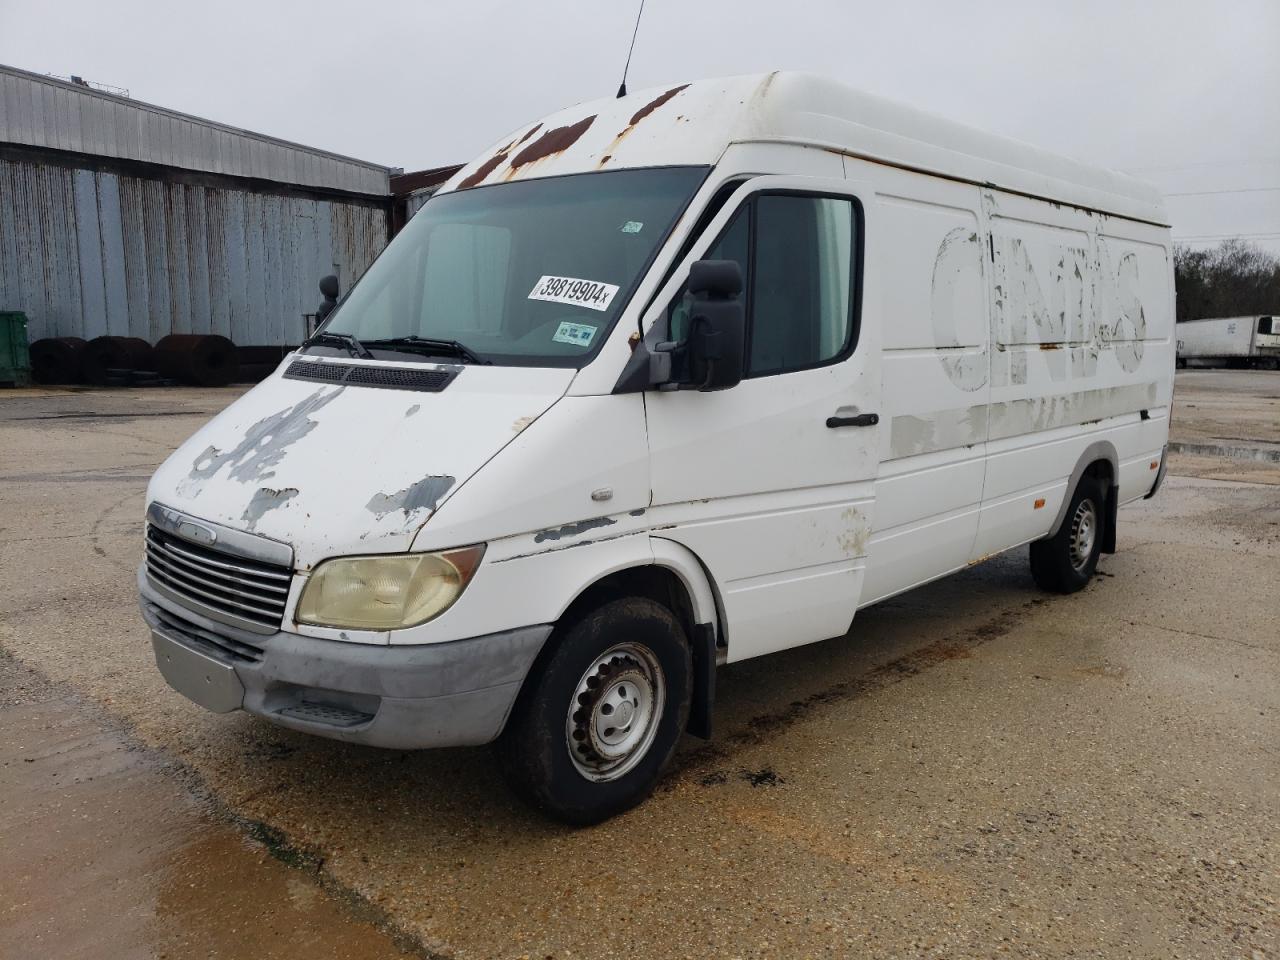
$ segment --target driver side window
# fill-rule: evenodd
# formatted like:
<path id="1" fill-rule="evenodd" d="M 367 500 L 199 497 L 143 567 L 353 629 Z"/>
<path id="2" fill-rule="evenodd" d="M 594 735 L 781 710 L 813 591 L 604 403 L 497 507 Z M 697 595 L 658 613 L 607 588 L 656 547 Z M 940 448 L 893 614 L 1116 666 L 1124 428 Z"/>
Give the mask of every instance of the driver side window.
<path id="1" fill-rule="evenodd" d="M 825 365 L 845 358 L 855 346 L 858 297 L 856 282 L 860 253 L 860 211 L 853 199 L 782 193 L 752 196 L 737 213 L 703 258 L 735 260 L 742 269 L 747 320 L 746 377 L 768 376 Z M 669 308 L 669 337 L 681 341 L 688 333 L 692 299 L 684 290 Z"/>

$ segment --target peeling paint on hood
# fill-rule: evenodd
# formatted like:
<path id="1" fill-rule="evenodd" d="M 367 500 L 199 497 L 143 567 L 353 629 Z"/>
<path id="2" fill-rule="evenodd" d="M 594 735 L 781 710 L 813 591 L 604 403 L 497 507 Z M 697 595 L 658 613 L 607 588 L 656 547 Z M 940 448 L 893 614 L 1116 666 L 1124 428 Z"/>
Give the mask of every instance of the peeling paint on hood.
<path id="1" fill-rule="evenodd" d="M 430 476 L 393 493 L 378 493 L 372 497 L 365 508 L 379 520 L 388 513 L 398 510 L 402 511 L 407 519 L 420 511 L 435 511 L 439 502 L 448 492 L 457 481 L 451 476 Z"/>
<path id="2" fill-rule="evenodd" d="M 297 496 L 298 491 L 293 488 L 275 489 L 261 486 L 253 496 L 242 515 L 247 530 L 254 531 L 259 521 L 266 512 L 282 507 L 290 500 Z"/>
<path id="3" fill-rule="evenodd" d="M 467 366 L 444 392 L 416 394 L 408 417 L 403 393 L 352 386 L 321 386 L 274 375 L 226 409 L 181 446 L 155 473 L 147 496 L 197 517 L 292 544 L 301 569 L 333 555 L 408 551 L 418 530 L 474 473 L 518 435 L 511 424 L 524 416 L 535 420 L 567 391 L 574 370 Z"/>
<path id="4" fill-rule="evenodd" d="M 239 482 L 261 481 L 274 476 L 272 469 L 283 457 L 290 446 L 307 435 L 318 424 L 312 417 L 341 394 L 345 387 L 330 390 L 321 389 L 294 405 L 264 417 L 249 428 L 233 448 L 225 452 L 218 447 L 210 445 L 195 460 L 185 486 L 197 495 L 205 481 L 216 474 L 225 466 L 229 466 L 228 477 Z"/>

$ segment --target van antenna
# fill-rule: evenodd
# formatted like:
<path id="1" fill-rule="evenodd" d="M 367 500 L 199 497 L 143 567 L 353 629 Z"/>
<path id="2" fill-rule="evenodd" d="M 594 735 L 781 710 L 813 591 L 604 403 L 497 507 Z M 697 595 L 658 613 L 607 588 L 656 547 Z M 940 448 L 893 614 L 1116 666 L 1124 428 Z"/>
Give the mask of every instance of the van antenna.
<path id="1" fill-rule="evenodd" d="M 617 96 L 619 99 L 627 96 L 626 79 L 639 28 L 641 18 L 643 13 L 644 5 L 644 0 L 640 0 L 639 7 L 633 31 L 633 35 L 628 52 L 620 85 L 618 89 Z"/>

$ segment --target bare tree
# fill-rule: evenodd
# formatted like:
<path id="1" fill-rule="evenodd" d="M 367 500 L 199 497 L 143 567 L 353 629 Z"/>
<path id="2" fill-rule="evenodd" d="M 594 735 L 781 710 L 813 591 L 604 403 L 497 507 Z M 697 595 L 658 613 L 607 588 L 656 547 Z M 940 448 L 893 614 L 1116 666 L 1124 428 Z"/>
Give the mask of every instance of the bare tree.
<path id="1" fill-rule="evenodd" d="M 1217 248 L 1196 250 L 1182 245 L 1175 248 L 1175 279 L 1177 295 L 1176 319 L 1180 321 L 1203 318 L 1273 313 L 1280 314 L 1280 260 L 1253 244 L 1237 239 L 1224 241 Z"/>

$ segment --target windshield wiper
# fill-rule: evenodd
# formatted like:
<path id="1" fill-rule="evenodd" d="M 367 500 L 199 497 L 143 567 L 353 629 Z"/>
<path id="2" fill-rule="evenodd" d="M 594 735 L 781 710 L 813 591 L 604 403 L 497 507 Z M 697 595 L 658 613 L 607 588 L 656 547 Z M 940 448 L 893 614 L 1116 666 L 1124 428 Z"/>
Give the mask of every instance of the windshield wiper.
<path id="1" fill-rule="evenodd" d="M 366 359 L 374 359 L 373 355 L 361 341 L 351 334 L 326 331 L 321 331 L 304 340 L 301 347 L 306 348 L 316 344 L 327 343 L 334 343 L 346 347 L 351 356 Z"/>
<path id="2" fill-rule="evenodd" d="M 415 335 L 399 337 L 378 339 L 367 341 L 367 345 L 416 352 L 426 355 L 439 355 L 456 357 L 466 363 L 488 365 L 493 362 L 482 358 L 458 340 L 427 338 Z"/>

